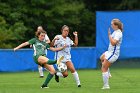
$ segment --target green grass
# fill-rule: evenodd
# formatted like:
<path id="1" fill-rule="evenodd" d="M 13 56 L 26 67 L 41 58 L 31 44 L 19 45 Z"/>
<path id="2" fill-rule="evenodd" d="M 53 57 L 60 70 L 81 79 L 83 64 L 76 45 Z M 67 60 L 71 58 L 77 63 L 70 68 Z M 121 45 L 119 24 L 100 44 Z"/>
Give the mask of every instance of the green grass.
<path id="1" fill-rule="evenodd" d="M 110 80 L 110 85 L 111 89 L 109 90 L 101 90 L 102 84 L 101 70 L 78 70 L 82 86 L 83 87 L 79 88 L 77 87 L 73 78 L 73 77 L 69 71 L 69 76 L 66 78 L 60 78 L 60 83 L 56 83 L 54 79 L 54 77 L 52 80 L 49 85 L 49 89 L 41 89 L 40 87 L 44 81 L 46 79 L 44 78 L 38 78 L 38 72 L 29 72 L 11 73 L 0 73 L 0 93 L 140 93 L 140 74 L 140 69 L 136 68 L 138 69 L 115 69 L 111 68 L 111 72 L 113 77 Z M 45 72 L 45 77 L 47 76 L 48 72 Z"/>

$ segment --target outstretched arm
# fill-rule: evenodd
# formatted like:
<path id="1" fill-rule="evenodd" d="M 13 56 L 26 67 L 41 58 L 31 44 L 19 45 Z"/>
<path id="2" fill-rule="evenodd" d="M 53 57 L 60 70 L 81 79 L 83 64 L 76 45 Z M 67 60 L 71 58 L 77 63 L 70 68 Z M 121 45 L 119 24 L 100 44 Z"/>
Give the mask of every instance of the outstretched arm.
<path id="1" fill-rule="evenodd" d="M 74 32 L 73 33 L 75 37 L 74 42 L 74 46 L 77 46 L 78 44 L 78 33 L 76 31 Z"/>
<path id="2" fill-rule="evenodd" d="M 48 48 L 53 51 L 59 51 L 64 49 L 65 47 L 66 49 L 66 45 L 65 45 L 62 47 L 55 48 L 53 47 Z"/>
<path id="3" fill-rule="evenodd" d="M 18 46 L 14 48 L 14 51 L 19 49 L 25 46 L 29 45 L 29 42 L 24 42 L 26 43 L 23 43 Z"/>
<path id="4" fill-rule="evenodd" d="M 46 33 L 45 38 L 46 43 L 48 43 L 49 45 L 50 41 L 50 40 L 47 34 Z"/>

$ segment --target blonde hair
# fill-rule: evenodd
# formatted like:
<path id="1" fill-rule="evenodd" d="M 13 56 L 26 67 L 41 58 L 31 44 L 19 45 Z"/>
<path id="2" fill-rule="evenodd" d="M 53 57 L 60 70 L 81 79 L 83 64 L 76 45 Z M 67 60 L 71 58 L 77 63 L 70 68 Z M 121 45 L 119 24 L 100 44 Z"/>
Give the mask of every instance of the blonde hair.
<path id="1" fill-rule="evenodd" d="M 123 30 L 123 23 L 118 19 L 116 18 L 112 20 L 113 24 L 117 26 L 118 26 L 118 27 L 122 32 Z"/>
<path id="2" fill-rule="evenodd" d="M 37 31 L 43 30 L 43 27 L 42 26 L 38 26 L 37 29 Z"/>
<path id="3" fill-rule="evenodd" d="M 68 29 L 70 28 L 66 25 L 63 25 L 61 29 L 62 32 L 64 28 L 67 27 Z"/>

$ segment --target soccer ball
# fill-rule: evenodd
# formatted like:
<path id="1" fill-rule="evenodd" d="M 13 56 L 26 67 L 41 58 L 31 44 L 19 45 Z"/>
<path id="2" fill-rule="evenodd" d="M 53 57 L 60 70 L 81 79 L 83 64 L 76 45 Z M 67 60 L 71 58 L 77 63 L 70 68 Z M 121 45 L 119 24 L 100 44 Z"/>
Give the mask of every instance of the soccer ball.
<path id="1" fill-rule="evenodd" d="M 61 64 L 57 65 L 58 70 L 61 72 L 65 72 L 67 69 L 67 67 L 65 63 L 59 63 Z"/>

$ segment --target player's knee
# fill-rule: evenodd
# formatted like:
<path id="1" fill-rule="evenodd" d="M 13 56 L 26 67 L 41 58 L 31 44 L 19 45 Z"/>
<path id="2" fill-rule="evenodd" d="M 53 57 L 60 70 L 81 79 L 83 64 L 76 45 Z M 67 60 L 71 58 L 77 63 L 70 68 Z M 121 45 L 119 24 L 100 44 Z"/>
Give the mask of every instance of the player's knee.
<path id="1" fill-rule="evenodd" d="M 65 79 L 68 75 L 68 73 L 64 73 L 63 76 Z"/>
<path id="2" fill-rule="evenodd" d="M 107 66 L 103 64 L 101 69 L 104 73 L 105 72 L 109 69 L 108 68 Z"/>
<path id="3" fill-rule="evenodd" d="M 50 69 L 50 73 L 54 75 L 56 72 L 53 68 L 51 71 Z"/>

